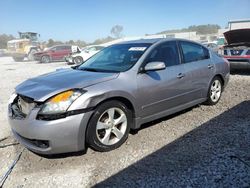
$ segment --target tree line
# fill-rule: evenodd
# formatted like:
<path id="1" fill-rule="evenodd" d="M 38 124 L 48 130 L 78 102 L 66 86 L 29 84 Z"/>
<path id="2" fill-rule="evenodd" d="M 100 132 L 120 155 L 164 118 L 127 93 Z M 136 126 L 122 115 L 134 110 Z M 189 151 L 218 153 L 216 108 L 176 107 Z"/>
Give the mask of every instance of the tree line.
<path id="1" fill-rule="evenodd" d="M 209 24 L 205 25 L 192 25 L 187 28 L 178 29 L 168 30 L 163 31 L 156 34 L 165 34 L 170 33 L 187 32 L 197 32 L 197 34 L 205 35 L 206 34 L 213 34 L 218 32 L 218 31 L 221 27 L 219 25 L 215 24 Z"/>
<path id="2" fill-rule="evenodd" d="M 50 39 L 47 41 L 43 41 L 42 44 L 44 46 L 49 47 L 60 44 L 64 44 L 77 45 L 77 46 L 82 47 L 89 45 L 101 44 L 104 43 L 109 42 L 118 38 L 124 37 L 123 36 L 123 26 L 119 25 L 116 25 L 111 28 L 110 33 L 111 36 L 109 36 L 102 38 L 97 39 L 93 42 L 92 43 L 88 43 L 83 40 L 74 40 L 64 41 L 66 42 Z M 158 34 L 174 33 L 179 32 L 189 32 L 194 31 L 198 33 L 196 34 L 210 34 L 217 33 L 220 28 L 220 26 L 216 24 L 208 24 L 206 25 L 194 25 L 188 27 L 188 28 L 169 30 L 167 30 L 157 33 Z M 10 40 L 15 39 L 15 37 L 11 35 L 1 34 L 0 35 L 0 49 L 6 49 L 7 47 L 7 42 Z"/>
<path id="3" fill-rule="evenodd" d="M 76 45 L 80 47 L 83 47 L 89 45 L 101 44 L 104 43 L 109 42 L 118 38 L 122 37 L 123 26 L 119 25 L 116 25 L 112 27 L 110 31 L 111 36 L 108 36 L 104 38 L 100 38 L 91 43 L 88 43 L 83 40 L 71 40 L 63 42 L 58 40 L 48 39 L 48 41 L 45 41 L 41 42 L 42 46 L 46 47 L 50 47 L 55 45 L 64 44 Z M 13 35 L 0 34 L 0 49 L 6 49 L 7 47 L 7 42 L 11 40 L 16 39 Z"/>

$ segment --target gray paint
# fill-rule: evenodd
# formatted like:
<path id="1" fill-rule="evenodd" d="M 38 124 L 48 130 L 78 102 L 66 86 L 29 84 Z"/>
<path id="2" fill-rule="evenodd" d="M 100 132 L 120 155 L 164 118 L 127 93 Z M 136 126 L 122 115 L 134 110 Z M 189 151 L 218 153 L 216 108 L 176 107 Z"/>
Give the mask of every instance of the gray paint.
<path id="1" fill-rule="evenodd" d="M 152 44 L 133 67 L 129 71 L 118 73 L 103 73 L 82 71 L 70 69 L 55 72 L 37 77 L 26 81 L 16 87 L 16 93 L 30 97 L 38 101 L 44 101 L 50 97 L 60 92 L 70 89 L 77 88 L 81 88 L 87 91 L 74 102 L 68 110 L 85 109 L 83 108 L 95 107 L 102 101 L 115 97 L 121 97 L 126 99 L 132 103 L 135 116 L 132 128 L 139 128 L 141 124 L 179 111 L 197 104 L 204 102 L 207 98 L 207 94 L 210 82 L 215 75 L 220 75 L 224 81 L 224 87 L 229 79 L 229 66 L 221 57 L 210 51 L 210 59 L 167 67 L 162 70 L 140 73 L 140 68 L 148 54 L 157 46 L 164 42 L 168 41 L 179 40 L 173 39 L 156 39 L 152 40 L 147 40 L 131 41 L 134 42 L 143 43 L 147 42 Z M 80 150 L 85 148 L 85 133 L 88 122 L 93 112 L 71 116 L 66 118 L 52 121 L 47 121 L 35 120 L 39 109 L 35 108 L 27 118 L 23 120 L 8 119 L 14 132 L 17 132 L 25 137 L 33 139 L 48 139 L 52 143 L 51 148 L 45 151 L 34 147 L 27 143 L 17 136 L 18 140 L 29 148 L 40 153 L 60 153 Z"/>

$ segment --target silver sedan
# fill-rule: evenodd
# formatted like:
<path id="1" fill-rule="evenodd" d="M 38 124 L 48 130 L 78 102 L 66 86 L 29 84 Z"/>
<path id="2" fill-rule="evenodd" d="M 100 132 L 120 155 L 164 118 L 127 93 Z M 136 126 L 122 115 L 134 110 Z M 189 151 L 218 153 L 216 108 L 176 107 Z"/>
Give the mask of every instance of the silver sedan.
<path id="1" fill-rule="evenodd" d="M 144 40 L 131 41 L 113 45 L 102 50 L 82 64 L 68 69 L 60 70 L 27 80 L 16 87 L 14 92 L 9 101 L 9 122 L 14 135 L 20 143 L 36 153 L 50 154 L 70 152 L 84 150 L 87 145 L 98 151 L 107 151 L 117 148 L 125 142 L 131 129 L 139 129 L 142 124 L 177 112 L 201 103 L 213 105 L 219 101 L 222 93 L 229 80 L 229 62 L 198 43 L 179 39 L 146 39 Z"/>

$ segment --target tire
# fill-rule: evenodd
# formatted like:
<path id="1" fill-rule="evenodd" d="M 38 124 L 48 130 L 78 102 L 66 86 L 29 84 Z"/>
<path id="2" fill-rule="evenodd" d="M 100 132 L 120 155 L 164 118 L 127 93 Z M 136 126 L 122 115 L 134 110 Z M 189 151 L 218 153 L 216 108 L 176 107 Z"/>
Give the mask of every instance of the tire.
<path id="1" fill-rule="evenodd" d="M 123 144 L 126 140 L 128 136 L 132 122 L 132 114 L 130 110 L 124 104 L 119 101 L 111 100 L 113 101 L 108 101 L 98 106 L 95 111 L 89 122 L 88 127 L 86 133 L 86 140 L 90 147 L 97 151 L 106 152 L 117 148 Z"/>
<path id="2" fill-rule="evenodd" d="M 214 77 L 210 84 L 207 97 L 208 98 L 206 102 L 204 102 L 208 105 L 214 105 L 218 103 L 221 97 L 222 91 L 223 86 L 222 81 L 217 75 L 216 77 Z"/>
<path id="3" fill-rule="evenodd" d="M 44 56 L 42 56 L 40 61 L 42 62 L 40 63 L 49 63 L 50 61 L 50 57 L 46 55 Z"/>
<path id="4" fill-rule="evenodd" d="M 34 53 L 36 53 L 38 51 L 34 49 L 31 49 L 28 55 L 28 60 L 30 61 L 34 61 Z"/>
<path id="5" fill-rule="evenodd" d="M 73 59 L 73 63 L 77 65 L 81 64 L 82 62 L 83 64 L 83 58 L 79 56 L 78 56 L 74 58 Z"/>

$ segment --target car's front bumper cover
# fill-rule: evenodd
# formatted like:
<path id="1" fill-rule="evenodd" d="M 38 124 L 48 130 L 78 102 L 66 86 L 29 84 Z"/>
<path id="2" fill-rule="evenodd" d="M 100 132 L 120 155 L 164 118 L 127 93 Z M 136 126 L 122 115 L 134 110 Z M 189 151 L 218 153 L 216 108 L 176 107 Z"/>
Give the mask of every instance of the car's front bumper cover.
<path id="1" fill-rule="evenodd" d="M 40 108 L 34 108 L 26 118 L 20 119 L 16 119 L 9 115 L 8 120 L 14 135 L 17 140 L 26 147 L 31 150 L 37 153 L 44 154 L 54 154 L 79 151 L 85 149 L 85 133 L 89 119 L 92 113 L 92 111 L 80 114 L 74 115 L 59 119 L 50 121 L 38 120 L 36 119 L 39 109 Z"/>

